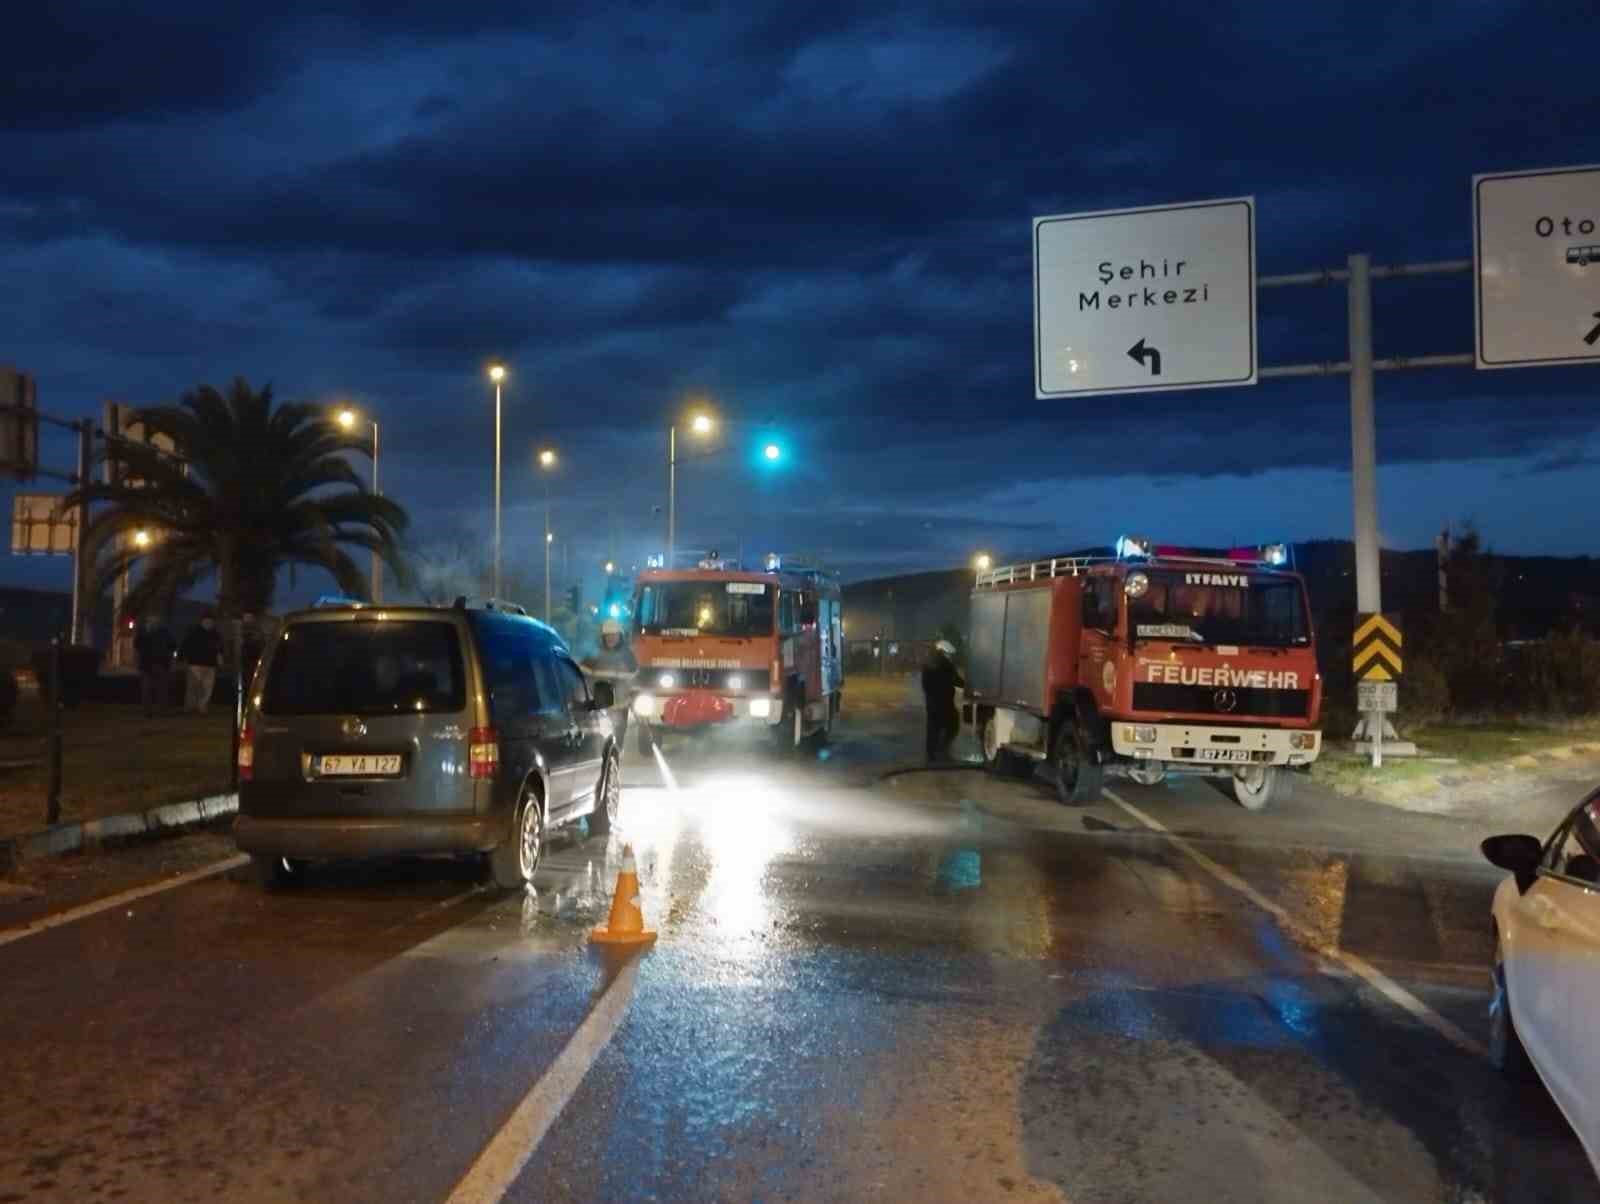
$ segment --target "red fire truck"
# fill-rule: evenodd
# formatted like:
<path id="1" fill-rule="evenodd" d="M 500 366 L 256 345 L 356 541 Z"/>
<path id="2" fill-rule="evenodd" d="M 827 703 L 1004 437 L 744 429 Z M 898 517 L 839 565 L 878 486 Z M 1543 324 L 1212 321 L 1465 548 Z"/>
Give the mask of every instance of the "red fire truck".
<path id="1" fill-rule="evenodd" d="M 839 713 L 842 693 L 842 613 L 839 580 L 828 571 L 767 556 L 761 570 L 747 570 L 712 555 L 690 570 L 647 570 L 638 580 L 634 607 L 633 646 L 639 665 L 633 709 L 640 722 L 640 750 L 648 752 L 653 741 L 667 735 L 757 731 L 770 734 L 780 747 L 797 748 L 810 739 L 826 740 Z"/>
<path id="2" fill-rule="evenodd" d="M 1111 555 L 1068 556 L 979 572 L 972 597 L 965 717 L 975 725 L 985 760 L 993 765 L 1020 757 L 1049 764 L 1063 803 L 1095 800 L 1107 774 L 1151 785 L 1178 773 L 1230 778 L 1236 800 L 1257 811 L 1290 787 L 1289 770 L 1308 766 L 1320 753 L 1319 717 L 1322 688 L 1303 580 L 1287 568 L 1287 547 L 1202 551 L 1154 545 L 1147 539 L 1122 538 Z"/>

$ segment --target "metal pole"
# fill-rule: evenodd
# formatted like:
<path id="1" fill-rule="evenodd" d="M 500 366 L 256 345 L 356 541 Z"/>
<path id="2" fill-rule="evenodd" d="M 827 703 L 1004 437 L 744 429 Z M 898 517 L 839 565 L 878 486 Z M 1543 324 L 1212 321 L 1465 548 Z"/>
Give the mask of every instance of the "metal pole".
<path id="1" fill-rule="evenodd" d="M 544 621 L 548 624 L 551 620 L 550 550 L 552 541 L 551 534 L 549 490 L 548 476 L 544 480 L 545 489 L 545 561 L 544 584 Z"/>
<path id="2" fill-rule="evenodd" d="M 667 546 L 664 567 L 670 569 L 674 566 L 675 550 L 675 425 L 669 427 L 669 496 Z"/>
<path id="3" fill-rule="evenodd" d="M 51 720 L 48 744 L 49 775 L 47 801 L 47 825 L 54 825 L 60 822 L 60 799 L 62 780 L 63 742 L 62 657 L 61 638 L 57 636 L 52 639 L 50 673 L 50 696 Z"/>
<path id="4" fill-rule="evenodd" d="M 501 387 L 501 382 L 497 380 L 495 387 L 495 457 L 494 480 L 494 533 L 492 597 L 499 599 L 501 592 Z"/>
<path id="5" fill-rule="evenodd" d="M 377 421 L 372 420 L 373 438 L 372 487 L 374 495 L 381 497 L 379 470 L 379 425 Z M 371 572 L 373 601 L 381 603 L 383 598 L 382 583 L 382 560 L 375 548 L 372 553 L 372 568 Z"/>
<path id="6" fill-rule="evenodd" d="M 1353 254 L 1348 257 L 1348 323 L 1352 457 L 1352 478 L 1357 606 L 1358 613 L 1382 612 L 1380 551 L 1378 535 L 1370 267 L 1367 254 Z M 1365 716 L 1357 734 L 1363 731 L 1371 742 L 1373 767 L 1381 765 L 1381 731 L 1385 717 L 1376 709 Z"/>
<path id="7" fill-rule="evenodd" d="M 87 612 L 88 606 L 84 588 L 86 536 L 89 516 L 87 503 L 78 507 L 72 563 L 72 586 L 69 642 L 76 644 L 87 642 L 84 634 L 88 624 Z M 79 440 L 76 482 L 81 489 L 88 486 L 92 453 L 93 423 L 83 419 L 76 426 Z"/>

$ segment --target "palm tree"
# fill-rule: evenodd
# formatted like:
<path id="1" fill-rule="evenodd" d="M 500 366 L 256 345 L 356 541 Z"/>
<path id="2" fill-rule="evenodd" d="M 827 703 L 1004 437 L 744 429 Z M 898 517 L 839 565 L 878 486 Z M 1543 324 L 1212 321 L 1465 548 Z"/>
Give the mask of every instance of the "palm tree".
<path id="1" fill-rule="evenodd" d="M 121 443 L 98 450 L 97 461 L 115 460 L 122 471 L 119 482 L 82 486 L 72 497 L 78 503 L 110 503 L 91 517 L 85 535 L 85 556 L 95 597 L 122 571 L 139 565 L 143 571 L 127 595 L 124 612 L 133 615 L 163 604 L 214 571 L 219 580 L 218 609 L 227 616 L 268 610 L 282 566 L 309 566 L 327 570 L 346 594 L 368 596 L 368 578 L 346 548 L 375 551 L 405 584 L 410 576 L 398 543 L 410 520 L 401 505 L 367 490 L 345 456 L 365 449 L 349 440 L 321 407 L 297 403 L 274 405 L 270 386 L 257 391 L 239 377 L 225 394 L 206 384 L 183 396 L 178 405 L 147 408 L 138 414 L 149 440 L 170 439 L 174 452 L 162 452 L 149 443 Z"/>

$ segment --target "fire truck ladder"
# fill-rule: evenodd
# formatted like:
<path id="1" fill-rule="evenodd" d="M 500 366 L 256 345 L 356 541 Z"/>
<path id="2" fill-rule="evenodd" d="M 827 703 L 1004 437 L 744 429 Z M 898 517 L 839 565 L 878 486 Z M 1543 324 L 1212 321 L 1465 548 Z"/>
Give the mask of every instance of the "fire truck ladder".
<path id="1" fill-rule="evenodd" d="M 1084 574 L 1092 565 L 1115 562 L 1116 558 L 1109 556 L 1062 557 L 998 567 L 978 572 L 975 583 L 977 588 L 993 588 L 997 586 L 1067 576 L 1075 577 Z"/>

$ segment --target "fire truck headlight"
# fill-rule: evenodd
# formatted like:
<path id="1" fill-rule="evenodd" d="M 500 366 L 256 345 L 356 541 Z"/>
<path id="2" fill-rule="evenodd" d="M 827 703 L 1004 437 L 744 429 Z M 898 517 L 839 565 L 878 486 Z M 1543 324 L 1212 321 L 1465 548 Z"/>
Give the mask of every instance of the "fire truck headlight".
<path id="1" fill-rule="evenodd" d="M 675 675 L 669 672 L 661 674 L 658 679 L 658 686 L 663 689 L 672 689 L 677 685 Z"/>
<path id="2" fill-rule="evenodd" d="M 1274 544 L 1262 547 L 1262 558 L 1268 565 L 1281 566 L 1288 563 L 1288 550 L 1286 545 L 1280 544 Z"/>
<path id="3" fill-rule="evenodd" d="M 737 674 L 732 674 L 726 680 L 726 689 L 733 691 L 739 691 L 743 689 L 745 684 L 742 676 Z"/>
<path id="4" fill-rule="evenodd" d="M 766 719 L 771 716 L 772 700 L 768 698 L 756 698 L 749 701 L 749 713 L 751 718 Z"/>
<path id="5" fill-rule="evenodd" d="M 1299 750 L 1310 750 L 1316 746 L 1316 733 L 1307 731 L 1290 732 L 1289 743 L 1291 748 Z"/>
<path id="6" fill-rule="evenodd" d="M 633 705 L 634 712 L 638 715 L 646 718 L 653 717 L 656 712 L 656 700 L 651 694 L 641 693 L 635 697 Z"/>
<path id="7" fill-rule="evenodd" d="M 1137 599 L 1145 595 L 1149 587 L 1149 577 L 1143 573 L 1132 573 L 1125 579 L 1124 589 L 1128 597 Z"/>
<path id="8" fill-rule="evenodd" d="M 1154 744 L 1157 738 L 1157 729 L 1153 726 L 1130 726 L 1123 727 L 1123 736 L 1126 741 L 1137 744 Z"/>

